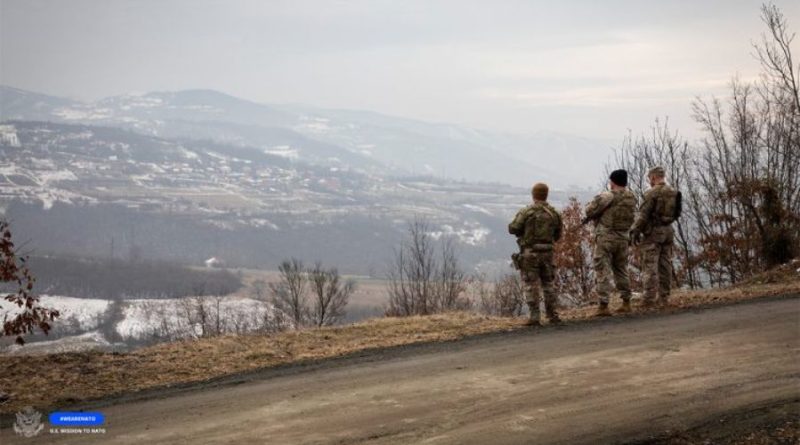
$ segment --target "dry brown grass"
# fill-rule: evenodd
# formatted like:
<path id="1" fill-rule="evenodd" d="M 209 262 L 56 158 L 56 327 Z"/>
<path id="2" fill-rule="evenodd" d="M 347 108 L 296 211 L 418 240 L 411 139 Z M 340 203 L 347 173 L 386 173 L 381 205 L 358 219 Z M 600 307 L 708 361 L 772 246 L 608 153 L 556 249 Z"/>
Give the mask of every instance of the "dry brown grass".
<path id="1" fill-rule="evenodd" d="M 4 356 L 0 362 L 0 388 L 7 388 L 12 394 L 11 400 L 2 407 L 2 412 L 10 412 L 27 405 L 46 407 L 92 399 L 119 393 L 192 382 L 201 382 L 212 378 L 312 359 L 330 358 L 357 351 L 415 343 L 452 340 L 480 333 L 509 330 L 519 326 L 519 320 L 490 317 L 469 313 L 454 313 L 424 317 L 411 317 L 404 319 L 377 319 L 346 326 L 289 332 L 268 336 L 228 336 L 190 341 L 166 343 L 121 354 L 98 352 L 54 354 L 43 356 Z"/>
<path id="2" fill-rule="evenodd" d="M 485 316 L 472 313 L 460 312 L 422 317 L 374 319 L 346 326 L 280 333 L 268 336 L 230 336 L 168 343 L 144 348 L 128 353 L 89 352 L 56 354 L 43 356 L 3 356 L 0 361 L 0 388 L 11 393 L 11 399 L 0 408 L 0 412 L 12 412 L 28 405 L 46 408 L 146 389 L 207 381 L 214 378 L 308 360 L 329 358 L 365 350 L 418 343 L 454 340 L 478 334 L 523 329 L 523 320 Z M 675 293 L 671 310 L 786 294 L 800 293 L 800 278 L 793 272 L 779 281 L 726 289 Z M 575 322 L 593 317 L 594 307 L 566 310 L 561 317 L 566 321 Z"/>

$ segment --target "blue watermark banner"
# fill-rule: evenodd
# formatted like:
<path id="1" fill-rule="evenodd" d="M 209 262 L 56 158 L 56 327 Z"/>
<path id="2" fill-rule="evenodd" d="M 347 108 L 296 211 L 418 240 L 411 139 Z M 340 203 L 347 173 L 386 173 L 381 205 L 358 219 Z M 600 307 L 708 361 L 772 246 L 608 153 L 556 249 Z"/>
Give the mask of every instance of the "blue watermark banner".
<path id="1" fill-rule="evenodd" d="M 58 426 L 99 426 L 104 424 L 105 418 L 103 414 L 99 412 L 54 412 L 49 415 L 50 424 Z"/>

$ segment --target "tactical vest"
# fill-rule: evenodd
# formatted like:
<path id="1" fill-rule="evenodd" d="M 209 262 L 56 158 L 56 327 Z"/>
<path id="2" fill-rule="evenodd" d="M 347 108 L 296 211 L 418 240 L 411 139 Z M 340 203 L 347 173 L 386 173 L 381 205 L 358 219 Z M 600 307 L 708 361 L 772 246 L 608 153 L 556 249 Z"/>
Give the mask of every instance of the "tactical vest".
<path id="1" fill-rule="evenodd" d="M 634 194 L 627 190 L 622 191 L 612 192 L 614 196 L 612 201 L 603 213 L 599 219 L 599 224 L 610 230 L 622 232 L 627 232 L 633 223 L 635 217 L 636 203 L 636 199 Z"/>
<path id="2" fill-rule="evenodd" d="M 521 245 L 523 247 L 531 247 L 542 244 L 551 244 L 555 242 L 556 233 L 558 229 L 558 218 L 555 210 L 547 207 L 546 204 L 537 203 L 529 208 L 527 217 L 525 221 L 525 228 Z"/>
<path id="3" fill-rule="evenodd" d="M 659 186 L 654 190 L 655 195 L 655 207 L 653 213 L 653 222 L 657 225 L 667 225 L 671 224 L 680 217 L 682 210 L 682 194 L 668 185 L 664 184 Z"/>

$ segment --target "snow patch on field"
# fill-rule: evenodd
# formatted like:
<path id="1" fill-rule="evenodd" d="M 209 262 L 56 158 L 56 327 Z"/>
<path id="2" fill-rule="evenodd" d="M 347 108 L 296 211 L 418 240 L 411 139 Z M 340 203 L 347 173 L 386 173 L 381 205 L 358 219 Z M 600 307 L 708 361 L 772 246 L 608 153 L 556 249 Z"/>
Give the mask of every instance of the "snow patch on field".
<path id="1" fill-rule="evenodd" d="M 110 300 L 100 299 L 89 299 L 60 296 L 53 296 L 45 295 L 40 298 L 42 306 L 53 308 L 59 310 L 61 314 L 61 318 L 74 317 L 78 320 L 84 329 L 92 329 L 96 327 L 97 320 L 105 313 L 110 303 Z"/>
<path id="2" fill-rule="evenodd" d="M 14 125 L 0 125 L 0 144 L 7 145 L 13 147 L 20 147 L 21 145 Z"/>
<path id="3" fill-rule="evenodd" d="M 299 152 L 297 149 L 293 149 L 287 145 L 281 145 L 279 146 L 275 146 L 264 150 L 264 153 L 270 155 L 282 157 L 288 159 L 294 160 L 299 158 Z"/>
<path id="4" fill-rule="evenodd" d="M 44 295 L 40 297 L 40 304 L 45 307 L 60 311 L 60 316 L 55 323 L 64 323 L 68 320 L 77 322 L 80 326 L 82 330 L 87 330 L 96 329 L 98 321 L 107 309 L 110 301 L 102 299 L 87 299 L 62 296 L 56 296 Z M 21 313 L 22 309 L 4 300 L 0 300 L 0 319 L 15 317 L 17 314 Z"/>
<path id="5" fill-rule="evenodd" d="M 45 307 L 56 309 L 61 313 L 61 318 L 70 317 L 74 316 L 80 321 L 82 326 L 90 326 L 97 316 L 105 312 L 109 304 L 109 300 L 99 299 L 89 299 L 60 296 L 40 295 L 40 304 Z M 9 302 L 2 300 L 0 303 L 0 319 L 6 316 L 13 317 L 22 310 Z"/>
<path id="6" fill-rule="evenodd" d="M 189 150 L 184 147 L 179 147 L 180 151 L 180 153 L 184 158 L 189 159 L 197 159 L 199 158 L 198 154 L 193 151 Z"/>
<path id="7" fill-rule="evenodd" d="M 95 350 L 107 350 L 117 348 L 124 350 L 125 344 L 113 344 L 107 341 L 103 335 L 96 331 L 91 331 L 83 334 L 64 337 L 54 340 L 43 341 L 32 343 L 28 343 L 24 346 L 12 345 L 7 348 L 4 353 L 10 355 L 37 355 Z"/>
<path id="8" fill-rule="evenodd" d="M 301 120 L 305 121 L 296 127 L 296 129 L 301 132 L 306 131 L 311 133 L 315 133 L 319 134 L 328 132 L 333 128 L 331 128 L 329 119 L 325 118 L 315 117 L 305 117 Z"/>
<path id="9" fill-rule="evenodd" d="M 34 193 L 35 198 L 39 200 L 42 204 L 44 209 L 48 209 L 52 208 L 55 202 L 65 202 L 70 203 L 81 200 L 92 203 L 96 203 L 98 199 L 81 195 L 64 190 L 50 188 Z"/>
<path id="10" fill-rule="evenodd" d="M 273 230 L 280 230 L 279 226 L 267 219 L 259 218 L 252 218 L 249 220 L 249 225 L 256 227 L 267 227 Z M 248 222 L 242 220 L 243 225 L 248 223 Z"/>
<path id="11" fill-rule="evenodd" d="M 53 111 L 54 115 L 66 120 L 95 120 L 108 119 L 113 116 L 113 112 L 107 108 L 97 108 L 87 107 L 82 109 L 78 108 L 60 108 Z"/>
<path id="12" fill-rule="evenodd" d="M 122 305 L 120 317 L 112 327 L 124 342 L 136 343 L 157 340 L 172 340 L 197 337 L 214 332 L 218 329 L 222 333 L 249 333 L 263 330 L 266 322 L 271 326 L 275 325 L 275 308 L 269 303 L 248 298 L 232 297 L 186 297 L 174 299 L 134 299 L 117 301 Z M 31 342 L 22 347 L 10 346 L 0 352 L 12 354 L 33 354 L 100 349 L 123 349 L 125 344 L 112 344 L 98 331 L 104 320 L 112 300 L 43 295 L 39 298 L 42 306 L 58 310 L 61 314 L 54 324 L 54 332 L 72 334 L 63 337 Z M 0 319 L 13 317 L 20 313 L 20 309 L 3 300 L 0 304 Z"/>
<path id="13" fill-rule="evenodd" d="M 490 216 L 494 216 L 491 212 L 484 208 L 480 206 L 469 204 L 464 204 L 461 206 L 465 208 L 468 210 L 476 212 L 485 214 Z"/>
<path id="14" fill-rule="evenodd" d="M 48 186 L 51 182 L 66 181 L 77 181 L 78 177 L 71 171 L 67 170 L 57 170 L 55 171 L 37 171 L 35 175 L 39 178 L 39 182 L 44 186 Z"/>
<path id="15" fill-rule="evenodd" d="M 264 302 L 247 298 L 223 297 L 204 297 L 200 298 L 191 298 L 156 300 L 126 300 L 123 320 L 117 324 L 116 330 L 123 338 L 140 340 L 155 336 L 173 338 L 197 337 L 203 335 L 203 327 L 199 317 L 201 309 L 211 321 L 211 326 L 216 329 L 217 313 L 220 319 L 219 326 L 223 332 L 255 332 L 261 325 L 265 317 L 270 317 L 273 312 L 272 306 Z"/>
<path id="16" fill-rule="evenodd" d="M 475 223 L 466 223 L 466 227 L 456 228 L 450 225 L 442 225 L 440 231 L 433 231 L 428 234 L 433 238 L 437 240 L 443 237 L 452 237 L 458 240 L 458 242 L 472 246 L 477 246 L 482 245 L 485 243 L 487 236 L 492 232 L 487 228 Z"/>
<path id="17" fill-rule="evenodd" d="M 25 175 L 27 174 L 16 166 L 17 165 L 9 164 L 11 165 L 6 165 L 0 166 L 0 174 L 7 175 Z"/>

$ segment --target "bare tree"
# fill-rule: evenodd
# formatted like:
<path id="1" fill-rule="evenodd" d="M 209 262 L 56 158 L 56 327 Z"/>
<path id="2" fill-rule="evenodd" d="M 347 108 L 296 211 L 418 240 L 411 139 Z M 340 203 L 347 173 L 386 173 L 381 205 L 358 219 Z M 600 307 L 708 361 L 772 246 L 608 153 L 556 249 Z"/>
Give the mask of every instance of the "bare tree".
<path id="1" fill-rule="evenodd" d="M 107 308 L 103 313 L 97 325 L 97 328 L 109 342 L 117 342 L 123 340 L 117 329 L 117 324 L 124 320 L 126 303 L 121 300 L 112 300 L 109 304 Z"/>
<path id="2" fill-rule="evenodd" d="M 576 305 L 587 302 L 594 287 L 594 274 L 591 261 L 594 239 L 589 227 L 581 223 L 582 217 L 582 206 L 575 197 L 571 197 L 568 203 L 562 210 L 562 220 L 564 225 L 561 238 L 554 246 L 553 259 L 556 271 L 554 286 L 556 293 L 560 298 L 565 299 Z"/>
<path id="3" fill-rule="evenodd" d="M 217 295 L 212 297 L 211 296 L 213 323 L 213 335 L 217 336 L 223 334 L 226 330 L 224 325 L 225 319 L 226 314 L 223 313 L 221 305 L 223 297 Z"/>
<path id="4" fill-rule="evenodd" d="M 772 5 L 763 5 L 762 18 L 768 29 L 761 42 L 754 45 L 756 56 L 763 66 L 760 82 L 748 83 L 735 78 L 731 83 L 731 98 L 726 104 L 716 98 L 695 100 L 693 107 L 695 120 L 701 125 L 705 133 L 694 177 L 691 204 L 698 230 L 702 254 L 701 261 L 713 284 L 734 283 L 763 268 L 787 261 L 797 255 L 800 226 L 800 101 L 797 88 L 800 83 L 792 57 L 791 45 L 794 35 L 787 32 L 787 22 L 778 8 Z"/>
<path id="5" fill-rule="evenodd" d="M 309 279 L 313 295 L 312 309 L 310 310 L 312 321 L 318 327 L 337 324 L 345 314 L 345 308 L 356 287 L 355 281 L 351 279 L 343 281 L 336 268 L 324 269 L 319 261 L 309 273 Z"/>
<path id="6" fill-rule="evenodd" d="M 39 298 L 33 292 L 34 278 L 25 263 L 25 258 L 18 256 L 12 237 L 8 222 L 0 220 L 0 282 L 16 282 L 16 290 L 12 293 L 5 295 L 3 299 L 19 310 L 16 315 L 9 317 L 7 313 L 3 318 L 3 336 L 16 336 L 15 343 L 24 344 L 23 335 L 33 333 L 36 328 L 46 334 L 50 331 L 52 322 L 60 315 L 59 311 L 44 307 L 39 304 Z"/>
<path id="7" fill-rule="evenodd" d="M 308 284 L 308 275 L 304 267 L 302 262 L 296 259 L 291 259 L 281 263 L 279 267 L 279 281 L 275 283 L 270 284 L 273 305 L 288 316 L 296 330 L 302 327 L 308 318 L 307 288 Z"/>
<path id="8" fill-rule="evenodd" d="M 440 246 L 440 262 L 437 268 L 437 273 L 435 279 L 432 305 L 434 312 L 443 312 L 451 310 L 462 310 L 469 308 L 469 300 L 462 297 L 466 289 L 466 275 L 461 269 L 459 265 L 453 238 L 443 237 Z"/>
<path id="9" fill-rule="evenodd" d="M 760 62 L 763 70 L 761 87 L 764 93 L 768 94 L 770 102 L 781 104 L 788 107 L 789 117 L 797 117 L 796 113 L 800 108 L 800 63 L 795 71 L 791 47 L 795 34 L 788 31 L 787 21 L 781 10 L 773 4 L 763 4 L 761 8 L 761 18 L 768 29 L 768 33 L 762 34 L 760 43 L 753 43 L 754 55 Z M 789 127 L 796 137 L 798 129 L 797 125 Z"/>
<path id="10" fill-rule="evenodd" d="M 760 113 L 764 122 L 764 131 L 761 135 L 761 144 L 767 147 L 765 164 L 769 176 L 761 190 L 762 210 L 766 228 L 762 245 L 762 253 L 768 266 L 783 263 L 800 254 L 800 181 L 800 64 L 794 64 L 791 46 L 796 34 L 788 32 L 788 24 L 784 15 L 774 4 L 764 4 L 761 9 L 761 17 L 769 32 L 762 34 L 761 44 L 753 44 L 757 59 L 761 62 L 763 73 L 756 89 L 760 97 Z"/>
<path id="11" fill-rule="evenodd" d="M 524 293 L 523 284 L 518 273 L 514 273 L 503 276 L 489 286 L 486 285 L 485 280 L 479 280 L 478 296 L 481 311 L 487 314 L 508 317 L 517 317 L 522 315 L 526 304 Z"/>
<path id="12" fill-rule="evenodd" d="M 394 261 L 389 271 L 389 307 L 387 311 L 388 315 L 402 316 L 415 315 L 426 315 L 430 313 L 430 306 L 432 295 L 432 284 L 435 271 L 435 263 L 433 243 L 429 233 L 429 223 L 416 217 L 408 226 L 408 237 L 395 252 Z"/>
<path id="13" fill-rule="evenodd" d="M 207 304 L 205 298 L 199 296 L 191 298 L 194 302 L 194 304 L 196 317 L 195 326 L 199 327 L 200 331 L 200 337 L 207 337 L 211 335 L 210 326 L 210 320 L 211 318 L 210 309 Z"/>
<path id="14" fill-rule="evenodd" d="M 264 300 L 267 298 L 269 287 L 266 281 L 261 279 L 257 279 L 251 284 L 253 297 L 258 300 Z"/>
<path id="15" fill-rule="evenodd" d="M 415 218 L 413 222 L 409 223 L 407 237 L 396 251 L 388 273 L 388 286 L 389 300 L 386 314 L 392 316 L 427 315 L 433 313 L 465 308 L 469 307 L 469 300 L 463 296 L 466 286 L 466 276 L 460 268 L 453 243 L 443 235 L 440 241 L 440 254 L 441 262 L 437 261 L 436 241 L 431 234 L 430 224 L 423 219 Z"/>
<path id="16" fill-rule="evenodd" d="M 151 300 L 137 304 L 138 316 L 142 321 L 145 327 L 144 332 L 132 333 L 124 340 L 131 341 L 138 337 L 138 340 L 144 343 L 155 343 L 163 341 L 171 341 L 183 338 L 196 338 L 195 326 L 191 322 L 191 313 L 187 312 L 183 318 L 172 318 L 168 313 L 166 305 L 163 300 Z M 180 299 L 180 309 L 190 308 L 190 304 L 189 299 Z"/>
<path id="17" fill-rule="evenodd" d="M 257 327 L 257 332 L 266 333 L 270 333 L 283 331 L 289 328 L 291 324 L 287 318 L 286 314 L 271 305 L 261 315 L 255 324 Z"/>

